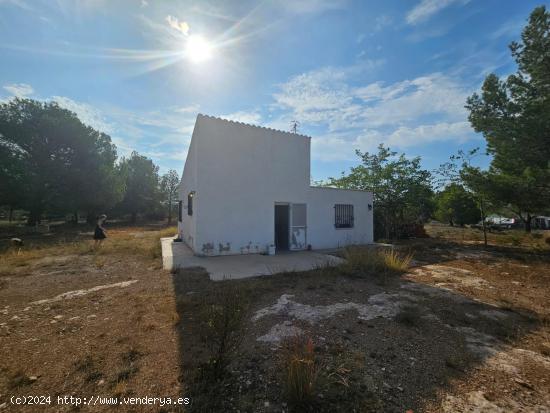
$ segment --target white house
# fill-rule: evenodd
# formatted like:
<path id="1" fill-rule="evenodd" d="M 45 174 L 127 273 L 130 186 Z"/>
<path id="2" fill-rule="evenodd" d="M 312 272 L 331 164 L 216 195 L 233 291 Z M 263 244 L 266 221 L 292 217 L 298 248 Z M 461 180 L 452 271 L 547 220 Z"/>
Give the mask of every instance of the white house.
<path id="1" fill-rule="evenodd" d="M 178 229 L 179 237 L 198 255 L 215 255 L 261 253 L 267 252 L 273 244 L 277 251 L 333 248 L 353 244 L 364 244 L 373 242 L 373 198 L 370 192 L 310 186 L 310 137 L 298 134 L 245 124 L 199 114 L 196 121 L 179 189 L 179 216 Z"/>

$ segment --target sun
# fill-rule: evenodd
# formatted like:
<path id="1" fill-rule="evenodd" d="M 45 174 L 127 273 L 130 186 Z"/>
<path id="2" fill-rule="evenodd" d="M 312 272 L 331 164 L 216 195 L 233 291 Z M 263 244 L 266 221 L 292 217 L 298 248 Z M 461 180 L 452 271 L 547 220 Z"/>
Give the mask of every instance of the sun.
<path id="1" fill-rule="evenodd" d="M 212 45 L 205 39 L 201 36 L 197 35 L 191 35 L 187 40 L 185 51 L 186 55 L 191 61 L 195 63 L 199 63 L 209 59 L 212 55 Z"/>

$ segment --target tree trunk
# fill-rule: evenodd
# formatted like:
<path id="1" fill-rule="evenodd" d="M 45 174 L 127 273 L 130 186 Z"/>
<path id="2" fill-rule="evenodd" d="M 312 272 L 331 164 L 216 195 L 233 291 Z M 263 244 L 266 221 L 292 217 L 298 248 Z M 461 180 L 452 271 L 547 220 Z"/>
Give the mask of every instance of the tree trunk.
<path id="1" fill-rule="evenodd" d="M 525 232 L 530 233 L 532 229 L 531 223 L 532 219 L 531 215 L 528 212 L 526 220 L 524 220 L 525 224 Z"/>
<path id="2" fill-rule="evenodd" d="M 450 226 L 453 227 L 454 227 L 454 223 L 452 219 L 450 219 L 449 222 Z"/>
<path id="3" fill-rule="evenodd" d="M 96 221 L 97 214 L 96 213 L 92 211 L 88 211 L 87 213 L 86 220 L 88 224 L 94 225 Z"/>
<path id="4" fill-rule="evenodd" d="M 168 214 L 168 224 L 170 225 L 172 222 L 172 198 L 170 195 L 169 199 Z"/>
<path id="5" fill-rule="evenodd" d="M 74 225 L 78 225 L 79 220 L 79 216 L 78 211 L 76 211 L 73 213 L 73 217 Z"/>
<path id="6" fill-rule="evenodd" d="M 11 225 L 13 218 L 13 208 L 11 205 L 9 208 L 8 222 L 10 226 Z"/>
<path id="7" fill-rule="evenodd" d="M 33 226 L 40 223 L 41 219 L 41 210 L 37 208 L 33 208 L 29 211 L 29 215 L 27 221 L 27 225 L 32 226 Z"/>
<path id="8" fill-rule="evenodd" d="M 485 219 L 485 215 L 483 202 L 483 198 L 481 198 L 480 201 L 480 210 L 482 221 L 482 225 L 484 237 L 484 246 L 487 247 L 487 231 Z"/>
<path id="9" fill-rule="evenodd" d="M 136 223 L 137 219 L 137 212 L 132 212 L 131 215 L 131 223 Z"/>

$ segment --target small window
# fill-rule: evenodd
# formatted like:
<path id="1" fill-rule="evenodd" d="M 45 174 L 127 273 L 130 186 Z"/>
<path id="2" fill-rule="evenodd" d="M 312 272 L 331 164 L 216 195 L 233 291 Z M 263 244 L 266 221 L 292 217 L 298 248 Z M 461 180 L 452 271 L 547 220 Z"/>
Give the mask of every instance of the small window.
<path id="1" fill-rule="evenodd" d="M 334 208 L 335 208 L 335 228 L 353 228 L 354 224 L 354 214 L 353 205 L 349 204 L 336 204 Z"/>
<path id="2" fill-rule="evenodd" d="M 182 219 L 183 205 L 183 201 L 179 200 L 181 201 L 178 201 L 178 218 L 179 222 L 180 222 L 184 221 Z"/>
<path id="3" fill-rule="evenodd" d="M 195 192 L 193 191 L 188 194 L 187 210 L 187 214 L 190 216 L 194 215 L 193 214 L 193 199 Z"/>

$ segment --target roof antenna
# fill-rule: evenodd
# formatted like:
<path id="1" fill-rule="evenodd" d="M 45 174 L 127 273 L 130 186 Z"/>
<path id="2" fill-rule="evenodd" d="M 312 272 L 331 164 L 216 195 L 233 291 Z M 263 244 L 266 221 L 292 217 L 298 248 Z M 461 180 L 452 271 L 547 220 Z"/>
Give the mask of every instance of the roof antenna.
<path id="1" fill-rule="evenodd" d="M 300 122 L 296 121 L 297 120 L 293 120 L 290 122 L 291 128 L 291 132 L 295 134 L 296 134 L 299 126 L 300 126 Z"/>

